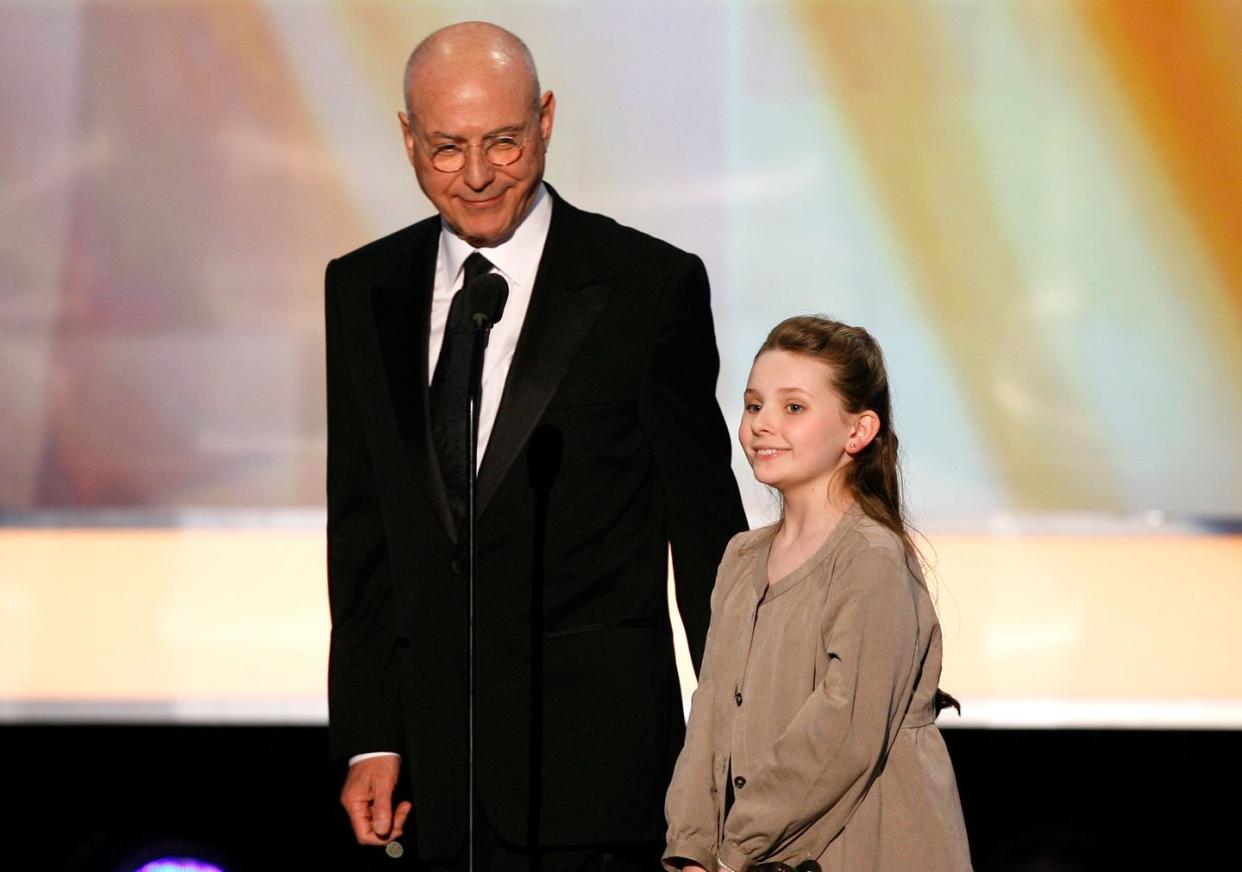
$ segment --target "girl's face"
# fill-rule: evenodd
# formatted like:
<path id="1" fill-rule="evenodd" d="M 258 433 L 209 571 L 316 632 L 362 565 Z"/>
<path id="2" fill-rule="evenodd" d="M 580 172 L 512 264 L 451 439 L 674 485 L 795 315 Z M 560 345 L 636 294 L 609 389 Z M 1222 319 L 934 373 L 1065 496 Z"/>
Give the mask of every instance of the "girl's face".
<path id="1" fill-rule="evenodd" d="M 785 495 L 810 487 L 826 489 L 833 475 L 866 442 L 859 435 L 858 416 L 847 413 L 831 382 L 831 370 L 827 364 L 808 356 L 781 350 L 770 350 L 761 354 L 753 364 L 744 396 L 744 410 L 739 428 L 739 439 L 757 480 L 778 489 Z"/>

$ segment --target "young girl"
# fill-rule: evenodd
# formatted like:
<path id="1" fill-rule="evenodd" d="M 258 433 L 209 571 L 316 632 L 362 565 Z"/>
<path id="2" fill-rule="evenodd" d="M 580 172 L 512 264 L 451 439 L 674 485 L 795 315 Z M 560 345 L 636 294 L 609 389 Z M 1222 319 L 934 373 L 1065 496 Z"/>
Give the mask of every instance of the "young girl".
<path id="1" fill-rule="evenodd" d="M 941 695 L 937 690 L 942 654 L 940 628 L 903 517 L 899 490 L 898 441 L 892 428 L 888 385 L 881 350 L 867 331 L 819 317 L 788 318 L 773 329 L 753 361 L 738 436 L 757 480 L 781 491 L 784 511 L 779 523 L 735 536 L 723 557 L 712 599 L 712 617 L 700 679 L 666 804 L 669 828 L 665 864 L 669 870 L 808 872 L 957 872 L 972 868 L 952 766 L 934 720 Z"/>

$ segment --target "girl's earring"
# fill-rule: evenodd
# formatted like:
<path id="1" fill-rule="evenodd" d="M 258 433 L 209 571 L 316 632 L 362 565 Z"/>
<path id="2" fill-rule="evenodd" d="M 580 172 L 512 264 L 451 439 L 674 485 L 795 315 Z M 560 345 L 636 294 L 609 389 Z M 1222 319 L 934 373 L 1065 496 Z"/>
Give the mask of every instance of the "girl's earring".
<path id="1" fill-rule="evenodd" d="M 855 444 L 854 442 L 850 442 L 847 446 L 851 449 L 855 448 Z"/>

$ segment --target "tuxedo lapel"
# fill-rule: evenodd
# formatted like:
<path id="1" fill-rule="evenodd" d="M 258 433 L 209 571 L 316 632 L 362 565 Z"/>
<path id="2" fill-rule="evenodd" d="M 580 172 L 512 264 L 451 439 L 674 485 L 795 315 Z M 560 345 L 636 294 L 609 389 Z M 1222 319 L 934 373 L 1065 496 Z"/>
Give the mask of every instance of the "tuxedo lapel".
<path id="1" fill-rule="evenodd" d="M 387 280 L 372 289 L 372 305 L 394 416 L 409 458 L 447 532 L 455 539 L 456 532 L 439 470 L 430 430 L 428 391 L 428 350 L 430 317 L 439 235 L 439 220 L 434 220 L 418 226 L 408 254 L 399 263 Z"/>
<path id="2" fill-rule="evenodd" d="M 607 302 L 612 283 L 593 274 L 588 242 L 576 210 L 551 192 L 554 199 L 552 218 L 533 289 L 531 301 L 507 377 L 493 430 L 478 475 L 478 511 L 482 514 L 523 447 L 562 380 L 575 353 Z"/>

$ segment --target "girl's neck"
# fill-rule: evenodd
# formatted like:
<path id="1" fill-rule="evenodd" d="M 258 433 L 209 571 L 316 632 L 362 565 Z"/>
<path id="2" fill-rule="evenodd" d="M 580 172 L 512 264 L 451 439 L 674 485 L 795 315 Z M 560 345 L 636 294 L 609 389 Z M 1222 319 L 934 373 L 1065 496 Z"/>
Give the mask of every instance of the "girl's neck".
<path id="1" fill-rule="evenodd" d="M 824 540 L 854 502 L 852 496 L 836 487 L 830 486 L 825 489 L 815 488 L 804 492 L 784 494 L 784 510 L 780 526 L 776 533 L 776 539 L 783 546 L 812 543 L 817 545 Z"/>

